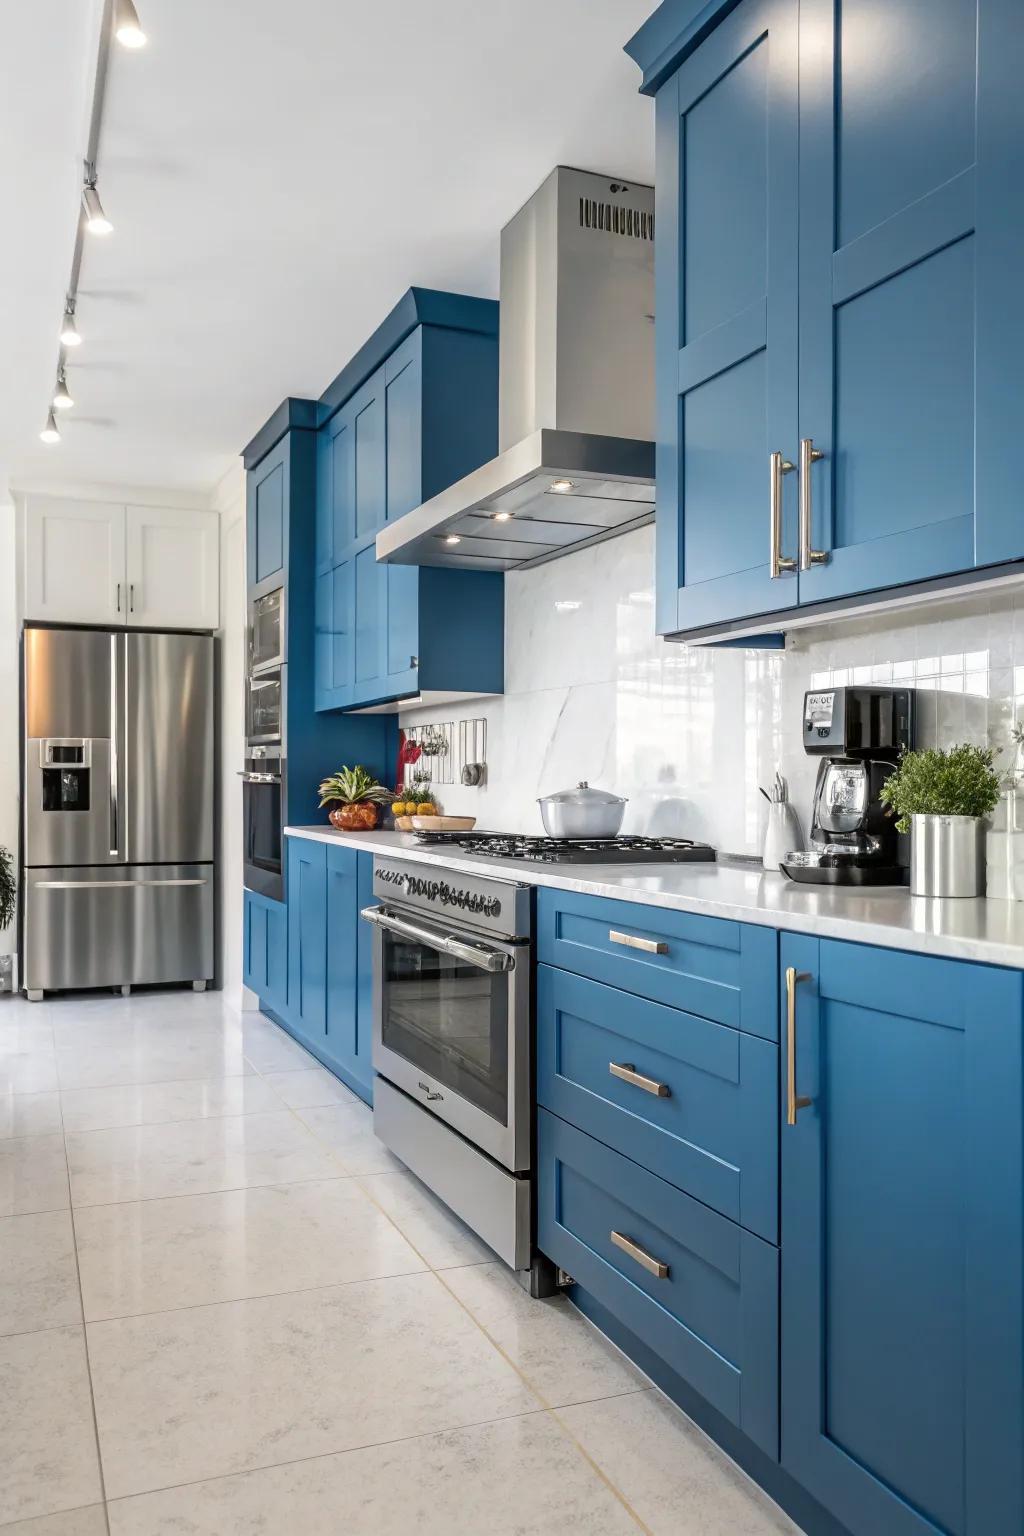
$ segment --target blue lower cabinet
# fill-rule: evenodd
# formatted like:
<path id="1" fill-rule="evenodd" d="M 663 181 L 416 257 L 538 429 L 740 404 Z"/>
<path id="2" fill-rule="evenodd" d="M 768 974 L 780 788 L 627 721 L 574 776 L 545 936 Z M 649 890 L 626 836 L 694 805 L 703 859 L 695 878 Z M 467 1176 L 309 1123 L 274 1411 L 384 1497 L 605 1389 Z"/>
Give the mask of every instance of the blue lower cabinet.
<path id="1" fill-rule="evenodd" d="M 776 992 L 778 938 L 774 929 L 637 903 L 626 902 L 544 887 L 537 897 L 537 944 L 539 961 L 772 1040 L 779 1038 Z"/>
<path id="2" fill-rule="evenodd" d="M 772 1042 L 542 964 L 537 981 L 537 1096 L 540 1104 L 772 1243 L 778 1238 L 778 1050 Z"/>
<path id="3" fill-rule="evenodd" d="M 686 1382 L 771 1458 L 778 1456 L 778 1250 L 626 1158 L 542 1109 L 538 1113 L 538 1245 L 544 1252 Z"/>
<path id="4" fill-rule="evenodd" d="M 288 923 L 287 908 L 284 904 L 247 890 L 244 894 L 243 935 L 243 981 L 277 1016 L 283 1017 L 287 1011 L 288 997 Z"/>
<path id="5" fill-rule="evenodd" d="M 782 939 L 782 966 L 794 969 L 796 1092 L 804 1102 L 782 1132 L 782 1462 L 787 1471 L 856 1536 L 1004 1536 L 1024 1530 L 1024 1317 L 1024 1172 L 1021 972 L 788 935 Z"/>
<path id="6" fill-rule="evenodd" d="M 331 1065 L 360 1096 L 372 1103 L 372 1072 L 367 1031 L 369 1016 L 363 1005 L 363 993 L 369 993 L 372 979 L 366 967 L 366 950 L 363 929 L 369 935 L 368 925 L 361 923 L 358 914 L 363 903 L 361 888 L 364 862 L 369 864 L 372 883 L 372 855 L 359 853 L 346 845 L 326 847 L 326 1028 L 325 1055 Z"/>
<path id="7" fill-rule="evenodd" d="M 288 849 L 288 933 L 289 1023 L 296 1033 L 322 1050 L 326 1029 L 326 1003 L 327 905 L 326 901 L 327 849 L 326 844 L 304 839 L 290 839 Z"/>

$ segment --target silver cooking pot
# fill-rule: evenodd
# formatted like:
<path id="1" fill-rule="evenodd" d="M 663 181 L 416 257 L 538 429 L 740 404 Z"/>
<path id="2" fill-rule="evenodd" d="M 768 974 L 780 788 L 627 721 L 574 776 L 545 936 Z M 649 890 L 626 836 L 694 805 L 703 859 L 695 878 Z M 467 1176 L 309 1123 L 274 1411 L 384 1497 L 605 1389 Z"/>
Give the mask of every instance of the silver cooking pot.
<path id="1" fill-rule="evenodd" d="M 543 826 L 550 837 L 599 839 L 616 837 L 621 826 L 627 800 L 606 791 L 592 788 L 583 780 L 573 789 L 559 792 L 538 799 Z"/>

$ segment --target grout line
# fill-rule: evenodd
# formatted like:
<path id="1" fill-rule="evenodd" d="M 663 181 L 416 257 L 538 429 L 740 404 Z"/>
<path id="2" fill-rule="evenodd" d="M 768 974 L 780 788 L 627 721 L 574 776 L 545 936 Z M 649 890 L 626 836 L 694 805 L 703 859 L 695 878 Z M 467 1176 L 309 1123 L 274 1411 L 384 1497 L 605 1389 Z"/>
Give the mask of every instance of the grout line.
<path id="1" fill-rule="evenodd" d="M 348 1174 L 321 1174 L 299 1179 L 274 1178 L 264 1183 L 239 1185 L 222 1188 L 178 1191 L 174 1193 L 88 1203 L 79 1202 L 69 1207 L 53 1208 L 85 1211 L 168 1200 L 192 1198 L 208 1195 L 239 1193 L 266 1188 L 325 1182 L 333 1182 L 338 1179 L 355 1179 L 366 1175 Z M 48 1212 L 29 1212 L 20 1214 L 48 1214 Z"/>
<path id="2" fill-rule="evenodd" d="M 88 1331 L 84 1310 L 84 1299 L 78 1250 L 78 1237 L 73 1206 L 69 1205 L 72 1235 L 72 1245 L 83 1343 L 87 1372 L 91 1417 L 92 1421 L 101 1501 L 107 1536 L 110 1536 L 110 1528 L 103 1460 L 98 1422 Z M 71 1177 L 67 1149 L 67 1132 L 63 1136 L 64 1151 L 70 1198 Z"/>

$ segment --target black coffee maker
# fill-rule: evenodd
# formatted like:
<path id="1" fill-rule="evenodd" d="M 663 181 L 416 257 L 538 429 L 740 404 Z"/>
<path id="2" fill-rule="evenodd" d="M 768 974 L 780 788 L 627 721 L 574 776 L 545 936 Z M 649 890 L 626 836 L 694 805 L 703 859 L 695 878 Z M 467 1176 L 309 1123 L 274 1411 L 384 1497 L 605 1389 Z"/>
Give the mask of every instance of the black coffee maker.
<path id="1" fill-rule="evenodd" d="M 838 687 L 805 693 L 803 717 L 803 743 L 806 753 L 820 758 L 813 802 L 809 852 L 791 852 L 779 863 L 783 873 L 795 881 L 839 885 L 874 885 L 907 883 L 909 861 L 905 841 L 895 829 L 895 819 L 881 803 L 880 791 L 902 752 L 914 744 L 914 690 L 905 688 Z"/>

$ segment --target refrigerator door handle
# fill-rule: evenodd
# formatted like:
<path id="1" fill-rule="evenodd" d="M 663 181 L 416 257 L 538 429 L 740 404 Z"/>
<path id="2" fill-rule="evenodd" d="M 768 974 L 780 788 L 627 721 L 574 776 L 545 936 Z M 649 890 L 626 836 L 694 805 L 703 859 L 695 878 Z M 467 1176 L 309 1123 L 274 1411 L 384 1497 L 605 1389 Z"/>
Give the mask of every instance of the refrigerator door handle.
<path id="1" fill-rule="evenodd" d="M 112 858 L 119 857 L 119 755 L 118 686 L 119 674 L 117 644 L 118 636 L 112 633 L 110 637 L 110 764 L 109 787 L 109 851 Z"/>

